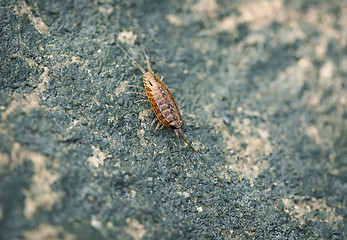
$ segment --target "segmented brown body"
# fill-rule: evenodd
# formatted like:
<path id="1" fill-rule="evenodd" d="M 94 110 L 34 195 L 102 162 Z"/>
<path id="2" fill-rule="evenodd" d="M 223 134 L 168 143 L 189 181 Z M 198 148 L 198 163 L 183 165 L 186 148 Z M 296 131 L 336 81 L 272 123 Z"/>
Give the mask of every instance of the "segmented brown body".
<path id="1" fill-rule="evenodd" d="M 165 126 L 170 127 L 174 130 L 176 135 L 178 139 L 179 147 L 180 145 L 180 141 L 178 132 L 180 133 L 183 139 L 187 144 L 200 158 L 209 168 L 221 183 L 220 179 L 213 169 L 211 167 L 205 160 L 185 138 L 181 128 L 184 122 L 183 121 L 178 107 L 171 92 L 165 85 L 160 77 L 153 73 L 151 69 L 150 62 L 148 57 L 145 53 L 148 71 L 146 71 L 129 55 L 127 51 L 120 46 L 116 40 L 116 43 L 121 50 L 127 55 L 140 70 L 143 74 L 143 80 L 146 92 L 147 93 L 142 95 L 148 95 L 148 101 L 149 101 L 156 116 L 151 125 L 153 125 L 157 119 L 159 122 L 155 130 L 159 128 L 160 124 L 162 124 L 161 128 Z M 181 157 L 181 149 L 180 151 L 180 159 Z"/>
<path id="2" fill-rule="evenodd" d="M 166 87 L 162 81 L 157 75 L 152 72 L 148 72 L 143 75 L 143 79 L 148 98 L 156 115 L 156 117 L 163 125 L 167 127 L 171 127 L 177 129 L 181 128 L 183 124 L 183 121 L 178 107 L 170 90 Z"/>

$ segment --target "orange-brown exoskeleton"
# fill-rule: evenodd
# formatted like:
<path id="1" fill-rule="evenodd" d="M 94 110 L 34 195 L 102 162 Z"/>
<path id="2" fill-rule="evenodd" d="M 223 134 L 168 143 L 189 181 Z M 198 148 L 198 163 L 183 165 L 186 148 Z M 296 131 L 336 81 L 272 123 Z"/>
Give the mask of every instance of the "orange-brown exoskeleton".
<path id="1" fill-rule="evenodd" d="M 144 101 L 149 101 L 152 106 L 150 110 L 153 110 L 156 116 L 151 125 L 153 125 L 158 119 L 159 121 L 156 127 L 156 131 L 161 126 L 160 130 L 165 126 L 173 129 L 178 139 L 179 147 L 180 159 L 181 157 L 180 140 L 178 132 L 180 133 L 183 139 L 187 144 L 200 158 L 209 168 L 217 178 L 220 182 L 220 178 L 206 161 L 185 138 L 181 129 L 184 123 L 182 119 L 180 111 L 178 107 L 170 90 L 166 87 L 161 78 L 152 71 L 150 64 L 149 57 L 145 54 L 147 65 L 148 71 L 145 71 L 129 54 L 116 40 L 116 43 L 121 50 L 130 58 L 135 65 L 139 68 L 143 75 L 143 80 L 146 94 L 142 94 L 148 96 L 148 100 L 141 100 Z"/>

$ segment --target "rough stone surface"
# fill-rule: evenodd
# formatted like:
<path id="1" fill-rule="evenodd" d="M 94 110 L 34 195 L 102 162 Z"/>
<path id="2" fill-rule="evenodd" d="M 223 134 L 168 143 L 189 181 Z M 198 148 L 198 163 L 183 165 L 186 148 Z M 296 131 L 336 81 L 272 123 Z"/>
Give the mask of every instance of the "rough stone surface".
<path id="1" fill-rule="evenodd" d="M 290 239 L 347 239 L 347 1 L 257 0 L 253 1 L 193 0 L 152 1 L 147 0 L 107 1 L 0 0 L 0 7 L 0 211 L 0 239 Z M 145 96 L 128 93 L 141 90 L 129 85 L 141 86 L 141 73 L 115 44 L 116 39 L 145 68 L 144 49 L 150 57 L 153 70 L 161 76 L 165 75 L 164 82 L 172 90 L 185 121 L 183 130 L 187 138 L 207 160 L 223 181 L 222 187 L 213 174 L 186 145 L 182 146 L 183 171 L 179 158 L 177 138 L 171 129 L 156 130 L 150 124 L 154 117 L 147 102 L 133 103 Z"/>

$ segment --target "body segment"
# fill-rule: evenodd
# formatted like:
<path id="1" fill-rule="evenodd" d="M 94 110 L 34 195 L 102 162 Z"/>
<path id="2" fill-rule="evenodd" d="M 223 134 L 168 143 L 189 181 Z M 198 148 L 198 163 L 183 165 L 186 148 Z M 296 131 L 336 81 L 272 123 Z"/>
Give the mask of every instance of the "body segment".
<path id="1" fill-rule="evenodd" d="M 167 127 L 171 127 L 177 129 L 183 126 L 183 121 L 179 110 L 172 94 L 168 88 L 164 84 L 160 78 L 155 74 L 151 72 L 147 72 L 143 77 L 145 87 L 148 98 L 156 115 L 156 117 L 163 125 Z"/>

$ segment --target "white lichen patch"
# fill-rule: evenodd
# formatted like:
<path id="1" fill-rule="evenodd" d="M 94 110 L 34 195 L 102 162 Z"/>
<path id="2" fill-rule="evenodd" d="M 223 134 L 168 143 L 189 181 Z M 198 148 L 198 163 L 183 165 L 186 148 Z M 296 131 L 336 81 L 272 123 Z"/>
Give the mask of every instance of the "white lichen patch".
<path id="1" fill-rule="evenodd" d="M 203 208 L 201 207 L 196 206 L 196 209 L 199 213 L 203 211 Z"/>
<path id="2" fill-rule="evenodd" d="M 243 23 L 251 23 L 251 27 L 254 27 L 258 29 L 264 26 L 267 26 L 273 23 L 274 19 L 283 22 L 286 15 L 284 14 L 285 10 L 282 0 L 274 0 L 270 1 L 264 0 L 259 0 L 261 1 L 250 2 L 246 4 L 242 4 L 239 9 L 240 13 L 240 21 Z"/>
<path id="3" fill-rule="evenodd" d="M 38 208 L 43 207 L 49 210 L 53 207 L 56 202 L 60 199 L 61 193 L 57 192 L 53 192 L 50 186 L 60 178 L 60 175 L 56 172 L 46 169 L 45 163 L 46 159 L 42 155 L 38 154 L 36 155 L 32 155 L 31 161 L 32 160 L 34 164 L 35 173 L 31 181 L 31 185 L 29 191 L 25 190 L 24 193 L 26 197 L 24 214 L 27 218 L 31 218 L 36 212 Z"/>
<path id="4" fill-rule="evenodd" d="M 12 96 L 12 100 L 10 104 L 7 108 L 5 112 L 2 113 L 1 118 L 3 120 L 7 118 L 7 116 L 17 109 L 20 109 L 25 112 L 29 113 L 32 109 L 40 107 L 42 108 L 41 104 L 41 100 L 40 98 L 42 93 L 46 90 L 45 85 L 50 80 L 49 76 L 49 72 L 48 68 L 44 67 L 43 68 L 43 72 L 40 77 L 42 81 L 31 93 L 25 94 L 19 94 L 15 92 L 14 92 Z"/>
<path id="5" fill-rule="evenodd" d="M 207 15 L 208 17 L 213 18 L 217 18 L 218 16 L 219 6 L 216 0 L 199 0 L 192 6 L 192 10 L 195 12 L 199 13 L 203 13 Z"/>
<path id="6" fill-rule="evenodd" d="M 328 222 L 330 225 L 334 225 L 338 222 L 342 221 L 343 217 L 340 215 L 336 215 L 336 209 L 327 205 L 325 200 L 321 199 L 311 198 L 303 196 L 294 196 L 292 199 L 282 198 L 282 202 L 284 205 L 284 211 L 299 220 L 301 224 L 305 224 L 305 217 L 308 217 L 312 221 Z"/>
<path id="7" fill-rule="evenodd" d="M 106 0 L 105 1 L 101 1 L 98 3 L 104 3 L 102 4 L 97 4 L 98 10 L 101 13 L 107 15 L 111 14 L 114 10 L 114 7 L 112 7 L 112 1 Z"/>
<path id="8" fill-rule="evenodd" d="M 118 34 L 117 38 L 119 41 L 128 45 L 131 46 L 134 44 L 137 38 L 137 34 L 136 36 L 133 32 L 129 31 L 123 31 Z"/>
<path id="9" fill-rule="evenodd" d="M 130 236 L 136 240 L 138 240 L 142 239 L 146 232 L 144 225 L 143 225 L 135 219 L 127 218 L 126 221 L 128 225 L 126 226 L 125 230 Z"/>
<path id="10" fill-rule="evenodd" d="M 273 148 L 269 139 L 269 133 L 265 124 L 258 126 L 254 126 L 248 118 L 241 119 L 237 118 L 230 124 L 235 128 L 234 132 L 238 134 L 238 137 L 229 133 L 228 128 L 221 118 L 209 117 L 217 133 L 221 135 L 226 146 L 225 151 L 229 153 L 227 156 L 227 160 L 229 164 L 227 167 L 232 170 L 238 172 L 240 179 L 245 177 L 249 179 L 252 185 L 256 177 L 265 170 L 269 169 L 269 163 L 265 160 L 261 160 L 261 156 L 267 156 L 272 152 Z M 210 109 L 211 105 L 205 106 L 205 111 L 209 112 L 212 116 Z M 260 114 L 249 111 L 253 116 L 254 114 L 258 115 Z M 243 112 L 247 114 L 247 111 Z"/>
<path id="11" fill-rule="evenodd" d="M 97 216 L 93 215 L 92 216 L 90 223 L 92 227 L 98 230 L 101 230 L 103 226 L 102 223 L 103 222 L 99 220 Z"/>
<path id="12" fill-rule="evenodd" d="M 117 96 L 122 93 L 125 93 L 128 85 L 128 81 L 123 81 L 119 84 L 121 85 L 115 90 L 115 95 Z"/>
<path id="13" fill-rule="evenodd" d="M 25 1 L 21 0 L 19 1 L 16 2 L 15 9 L 14 9 L 17 15 L 22 15 L 26 14 L 30 20 L 35 29 L 42 35 L 46 35 L 48 33 L 49 29 L 49 28 L 45 23 L 42 18 L 34 15 L 33 13 L 33 9 L 32 7 L 27 5 Z M 36 8 L 35 10 L 34 8 L 34 12 L 37 12 Z"/>
<path id="14" fill-rule="evenodd" d="M 152 118 L 149 116 L 151 112 L 151 111 L 148 110 L 150 109 L 146 109 L 139 112 L 139 116 L 138 117 L 141 122 L 141 128 L 143 129 L 147 127 L 148 127 L 152 130 L 154 130 L 157 123 L 158 123 L 158 119 L 152 126 L 151 123 L 153 122 L 154 118 Z M 144 140 L 143 138 L 144 134 L 144 132 L 140 132 L 139 134 L 138 132 L 138 136 Z"/>
<path id="15" fill-rule="evenodd" d="M 134 190 L 132 189 L 131 188 L 130 193 L 131 198 L 135 198 L 137 194 L 138 193 Z"/>
<path id="16" fill-rule="evenodd" d="M 290 34 L 278 34 L 278 37 L 281 42 L 293 42 L 298 39 L 302 39 L 306 38 L 306 33 L 302 31 L 301 25 L 298 23 L 311 25 L 320 32 L 323 33 L 322 38 L 317 45 L 312 46 L 315 50 L 319 59 L 324 59 L 330 39 L 335 39 L 339 45 L 346 46 L 347 40 L 347 34 L 343 31 L 337 29 L 336 24 L 344 25 L 347 18 L 347 8 L 340 8 L 341 13 L 339 16 L 331 14 L 330 12 L 325 12 L 321 9 L 309 8 L 305 14 L 303 15 L 292 9 L 286 8 L 283 0 L 260 0 L 242 4 L 237 7 L 239 14 L 233 13 L 223 18 L 220 21 L 216 21 L 215 26 L 212 31 L 206 31 L 204 33 L 215 34 L 215 31 L 225 31 L 233 33 L 237 32 L 237 27 L 243 24 L 247 24 L 251 30 L 257 30 L 265 28 L 276 22 L 284 26 L 283 32 L 290 28 Z M 213 13 L 218 16 L 220 7 L 213 7 Z M 207 0 L 197 3 L 203 2 L 207 2 Z M 252 32 L 249 37 L 253 35 Z M 193 8 L 193 14 L 195 9 Z"/>
<path id="17" fill-rule="evenodd" d="M 26 240 L 33 240 L 44 239 L 57 240 L 59 239 L 72 240 L 76 239 L 74 235 L 68 232 L 61 227 L 57 226 L 53 226 L 48 224 L 39 224 L 35 229 L 31 230 L 24 231 L 24 235 Z"/>
<path id="18" fill-rule="evenodd" d="M 3 171 L 5 166 L 9 165 L 10 161 L 9 155 L 4 153 L 0 152 L 0 172 Z"/>
<path id="19" fill-rule="evenodd" d="M 50 161 L 47 157 L 40 153 L 29 151 L 25 148 L 21 147 L 19 143 L 13 143 L 12 147 L 11 158 L 11 168 L 23 164 L 26 159 L 32 162 L 34 171 L 31 181 L 29 189 L 22 190 L 25 196 L 24 211 L 24 216 L 30 220 L 39 208 L 44 208 L 50 210 L 54 205 L 61 197 L 63 193 L 52 191 L 51 186 L 56 181 L 60 178 L 60 174 L 55 170 L 59 168 L 59 164 L 57 161 L 53 161 L 50 169 L 47 169 L 47 162 Z"/>
<path id="20" fill-rule="evenodd" d="M 306 79 L 312 77 L 314 74 L 314 69 L 312 63 L 307 59 L 303 58 L 298 61 L 297 64 L 290 66 L 283 71 L 279 75 L 270 85 L 268 89 L 268 93 L 264 93 L 266 94 L 270 93 L 289 96 L 296 97 L 298 93 L 304 86 Z"/>
<path id="21" fill-rule="evenodd" d="M 170 23 L 175 26 L 178 27 L 180 27 L 182 25 L 182 21 L 181 18 L 180 18 L 177 16 L 172 14 L 168 14 L 167 13 L 166 18 L 169 22 Z"/>
<path id="22" fill-rule="evenodd" d="M 145 131 L 142 127 L 141 129 L 137 129 L 137 135 L 140 140 L 140 145 L 142 146 L 146 146 L 147 144 L 146 140 L 144 139 Z"/>
<path id="23" fill-rule="evenodd" d="M 312 139 L 313 140 L 314 140 L 317 145 L 321 145 L 322 144 L 322 140 L 321 138 L 317 127 L 312 125 L 311 126 L 307 126 L 303 121 L 304 132 L 305 130 L 306 135 Z"/>
<path id="24" fill-rule="evenodd" d="M 182 191 L 178 191 L 177 194 L 184 197 L 185 198 L 187 198 L 191 196 L 191 194 L 190 193 L 185 191 L 181 192 Z"/>
<path id="25" fill-rule="evenodd" d="M 244 4 L 240 5 L 239 9 L 240 13 L 237 15 L 233 14 L 222 19 L 218 25 L 218 31 L 224 31 L 235 32 L 238 25 L 248 23 L 252 29 L 259 29 L 265 26 L 272 24 L 275 20 L 278 21 L 283 22 L 287 15 L 285 10 L 283 6 L 283 2 L 280 0 L 267 1 L 265 0 L 261 0 L 259 1 L 251 2 Z"/>
<path id="26" fill-rule="evenodd" d="M 104 165 L 104 161 L 107 157 L 108 156 L 104 153 L 98 148 L 94 146 L 92 146 L 93 154 L 92 156 L 88 158 L 88 160 L 90 164 L 91 165 L 97 168 L 98 168 Z"/>

